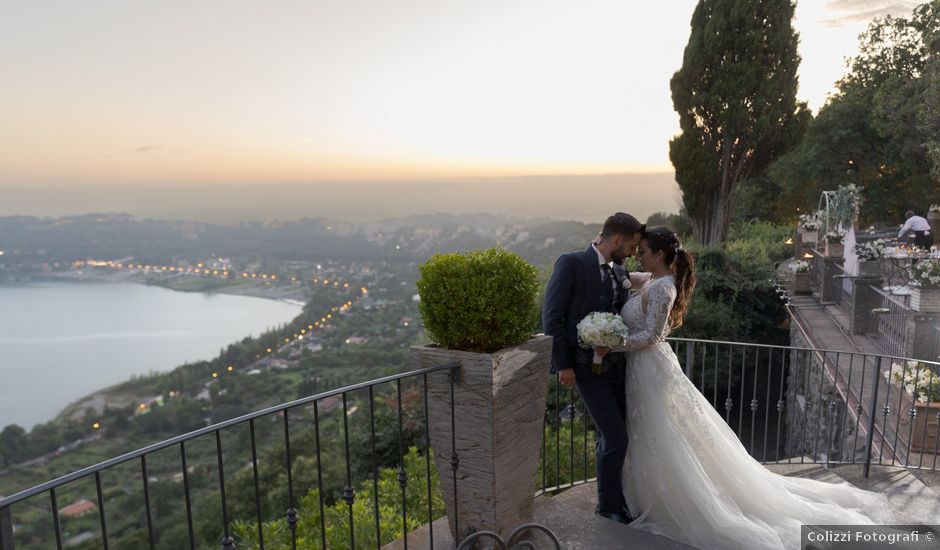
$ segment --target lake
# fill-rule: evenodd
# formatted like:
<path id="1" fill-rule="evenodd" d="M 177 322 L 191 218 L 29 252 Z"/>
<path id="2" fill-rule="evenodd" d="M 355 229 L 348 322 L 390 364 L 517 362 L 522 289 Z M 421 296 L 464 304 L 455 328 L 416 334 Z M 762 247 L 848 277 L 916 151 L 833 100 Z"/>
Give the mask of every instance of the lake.
<path id="1" fill-rule="evenodd" d="M 152 371 L 168 371 L 184 363 L 217 357 L 220 349 L 249 335 L 258 335 L 268 329 L 291 320 L 301 312 L 301 305 L 268 299 L 220 294 L 191 293 L 127 283 L 53 282 L 18 285 L 0 285 L 0 428 L 15 422 L 28 430 L 36 424 L 50 420 L 67 405 L 95 391 Z"/>

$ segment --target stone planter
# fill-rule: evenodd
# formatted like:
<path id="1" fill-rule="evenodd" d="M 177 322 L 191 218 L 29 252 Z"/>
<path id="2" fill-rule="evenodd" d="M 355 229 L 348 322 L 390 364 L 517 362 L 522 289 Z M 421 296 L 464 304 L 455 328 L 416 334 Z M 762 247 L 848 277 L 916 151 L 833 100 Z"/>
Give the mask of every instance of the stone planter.
<path id="1" fill-rule="evenodd" d="M 940 224 L 940 212 L 930 212 L 926 217 L 931 229 L 931 233 L 934 239 L 935 244 L 940 245 Z"/>
<path id="2" fill-rule="evenodd" d="M 912 289 L 910 300 L 910 308 L 919 312 L 940 312 L 940 288 L 922 288 L 916 287 Z"/>
<path id="3" fill-rule="evenodd" d="M 876 260 L 864 261 L 860 260 L 858 263 L 858 276 L 868 278 L 879 278 L 881 275 L 881 262 Z"/>
<path id="4" fill-rule="evenodd" d="M 454 384 L 454 413 L 458 467 L 456 471 L 456 494 L 451 460 L 455 450 L 452 442 L 450 380 L 446 372 L 428 375 L 430 440 L 440 481 L 453 540 L 460 541 L 474 531 L 489 530 L 505 537 L 516 527 L 531 521 L 540 455 L 549 373 L 552 339 L 547 336 L 537 336 L 518 346 L 488 354 L 449 350 L 430 346 L 417 346 L 410 349 L 417 369 L 459 363 Z"/>
<path id="5" fill-rule="evenodd" d="M 802 243 L 809 243 L 816 244 L 818 236 L 818 231 L 807 231 L 803 230 L 801 233 Z"/>
<path id="6" fill-rule="evenodd" d="M 811 294 L 811 274 L 808 272 L 793 272 L 793 281 L 792 290 L 794 294 Z"/>
<path id="7" fill-rule="evenodd" d="M 825 252 L 826 256 L 831 257 L 842 257 L 844 254 L 844 247 L 843 243 L 833 243 L 825 242 Z"/>
<path id="8" fill-rule="evenodd" d="M 915 403 L 914 406 L 916 413 L 913 430 L 911 434 L 911 451 L 929 453 L 934 453 L 940 450 L 940 444 L 938 444 L 938 430 L 940 430 L 940 403 L 931 403 L 929 404 Z"/>

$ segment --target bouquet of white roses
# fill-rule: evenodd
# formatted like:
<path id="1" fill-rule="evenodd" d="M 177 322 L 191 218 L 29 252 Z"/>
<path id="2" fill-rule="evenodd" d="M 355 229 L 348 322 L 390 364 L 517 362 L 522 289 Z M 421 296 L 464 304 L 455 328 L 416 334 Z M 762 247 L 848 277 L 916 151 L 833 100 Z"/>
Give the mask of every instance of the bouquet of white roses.
<path id="1" fill-rule="evenodd" d="M 803 230 L 808 232 L 817 231 L 821 225 L 816 213 L 809 213 L 807 214 L 803 214 L 799 216 L 800 224 Z"/>
<path id="2" fill-rule="evenodd" d="M 843 243 L 844 238 L 846 234 L 843 230 L 836 229 L 828 231 L 825 235 L 825 242 L 832 244 L 838 244 Z"/>
<path id="3" fill-rule="evenodd" d="M 802 260 L 797 260 L 790 263 L 789 266 L 790 269 L 797 273 L 805 273 L 810 271 L 810 265 L 808 261 Z"/>
<path id="4" fill-rule="evenodd" d="M 902 387 L 920 403 L 934 402 L 940 402 L 940 376 L 934 373 L 921 362 L 908 360 L 903 364 L 892 364 L 891 369 L 884 371 L 883 375 L 889 382 L 893 382 Z"/>
<path id="5" fill-rule="evenodd" d="M 604 347 L 611 348 L 623 344 L 628 332 L 627 328 L 618 314 L 606 312 L 594 312 L 587 315 L 577 326 L 578 341 L 580 346 L 586 349 L 592 349 L 596 347 Z M 601 357 L 595 353 L 593 361 L 593 370 L 596 374 L 601 372 Z"/>
<path id="6" fill-rule="evenodd" d="M 885 256 L 885 242 L 882 238 L 877 240 L 860 243 L 855 244 L 855 251 L 859 260 L 864 261 L 875 261 Z"/>
<path id="7" fill-rule="evenodd" d="M 913 286 L 923 288 L 940 288 L 940 260 L 932 259 L 925 259 L 913 265 L 907 269 L 907 276 L 908 280 Z"/>

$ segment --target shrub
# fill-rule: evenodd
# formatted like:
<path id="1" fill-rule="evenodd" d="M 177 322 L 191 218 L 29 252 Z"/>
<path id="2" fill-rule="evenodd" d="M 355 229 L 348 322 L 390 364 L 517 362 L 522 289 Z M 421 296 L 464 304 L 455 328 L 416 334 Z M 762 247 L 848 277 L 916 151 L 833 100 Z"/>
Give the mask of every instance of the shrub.
<path id="1" fill-rule="evenodd" d="M 533 332 L 539 285 L 538 270 L 518 255 L 499 248 L 464 253 L 437 254 L 420 266 L 420 277 L 416 285 L 420 299 L 419 306 L 425 329 L 435 343 L 445 348 L 479 352 L 490 352 L 519 344 L 529 338 Z"/>

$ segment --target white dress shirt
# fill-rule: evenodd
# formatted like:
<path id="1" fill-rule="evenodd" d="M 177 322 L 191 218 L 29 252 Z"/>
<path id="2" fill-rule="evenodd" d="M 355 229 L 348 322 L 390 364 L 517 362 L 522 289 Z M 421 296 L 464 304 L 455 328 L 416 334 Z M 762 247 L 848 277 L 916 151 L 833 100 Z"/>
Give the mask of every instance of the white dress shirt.
<path id="1" fill-rule="evenodd" d="M 930 231 L 930 226 L 926 219 L 920 216 L 914 215 L 908 219 L 900 231 L 898 235 L 899 238 L 911 231 Z"/>

